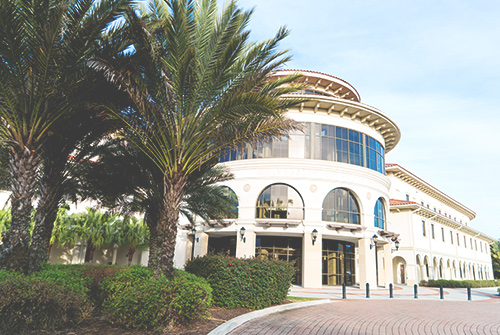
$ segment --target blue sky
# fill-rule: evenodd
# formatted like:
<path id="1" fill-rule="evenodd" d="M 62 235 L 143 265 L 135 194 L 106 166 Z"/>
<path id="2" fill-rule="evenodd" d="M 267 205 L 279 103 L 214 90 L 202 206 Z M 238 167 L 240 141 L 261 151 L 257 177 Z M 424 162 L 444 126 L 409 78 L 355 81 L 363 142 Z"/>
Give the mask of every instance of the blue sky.
<path id="1" fill-rule="evenodd" d="M 393 119 L 403 131 L 401 141 L 386 157 L 387 162 L 399 164 L 475 211 L 478 215 L 472 223 L 473 227 L 495 238 L 500 238 L 500 179 L 496 173 L 500 168 L 500 145 L 498 141 L 500 114 L 500 2 L 494 0 L 488 1 L 450 0 L 350 1 L 240 0 L 239 5 L 245 9 L 256 8 L 250 26 L 253 40 L 262 40 L 273 36 L 281 25 L 286 25 L 292 32 L 281 47 L 290 49 L 293 57 L 287 68 L 315 70 L 333 75 L 348 81 L 359 91 L 363 103 L 379 108 Z"/>

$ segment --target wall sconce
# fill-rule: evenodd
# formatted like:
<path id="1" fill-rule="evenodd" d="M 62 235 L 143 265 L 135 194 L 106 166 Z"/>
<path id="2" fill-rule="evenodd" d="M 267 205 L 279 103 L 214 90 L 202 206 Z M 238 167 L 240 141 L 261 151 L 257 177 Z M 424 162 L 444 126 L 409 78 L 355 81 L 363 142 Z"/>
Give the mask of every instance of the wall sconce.
<path id="1" fill-rule="evenodd" d="M 240 230 L 240 236 L 244 243 L 246 242 L 245 234 L 246 230 L 243 226 Z"/>
<path id="2" fill-rule="evenodd" d="M 374 246 L 376 248 L 378 240 L 378 237 L 375 233 L 372 238 L 373 244 L 370 244 L 370 248 L 371 250 Z"/>
<path id="3" fill-rule="evenodd" d="M 391 249 L 391 251 L 392 253 L 399 250 L 399 246 L 400 244 L 399 240 L 396 240 L 395 243 L 395 249 Z"/>
<path id="4" fill-rule="evenodd" d="M 316 241 L 318 236 L 318 232 L 317 229 L 314 229 L 312 232 L 312 244 L 314 245 Z"/>

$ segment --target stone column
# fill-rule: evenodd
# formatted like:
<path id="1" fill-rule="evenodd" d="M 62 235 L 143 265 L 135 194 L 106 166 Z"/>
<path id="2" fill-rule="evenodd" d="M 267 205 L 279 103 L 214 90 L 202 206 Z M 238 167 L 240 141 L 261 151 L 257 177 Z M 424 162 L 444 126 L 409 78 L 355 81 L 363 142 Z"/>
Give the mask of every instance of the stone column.
<path id="1" fill-rule="evenodd" d="M 236 239 L 236 258 L 250 258 L 255 256 L 256 237 L 256 233 L 253 231 L 248 231 L 249 229 L 245 233 L 244 238 L 241 237 L 239 230 L 236 231 L 237 236 Z"/>
<path id="2" fill-rule="evenodd" d="M 201 257 L 206 255 L 208 251 L 208 240 L 209 236 L 207 233 L 201 232 L 196 232 L 195 239 L 194 257 Z"/>
<path id="3" fill-rule="evenodd" d="M 372 288 L 376 287 L 375 256 L 375 249 L 370 249 L 371 239 L 369 238 L 363 238 L 358 240 L 359 267 L 359 272 L 357 275 L 361 289 L 365 288 L 367 282 Z"/>
<path id="4" fill-rule="evenodd" d="M 383 245 L 383 249 L 384 259 L 383 257 L 385 280 L 384 285 L 387 289 L 388 288 L 390 283 L 393 283 L 394 280 L 392 259 L 391 247 L 391 243 L 388 243 Z M 379 264 L 383 262 L 380 262 L 379 260 Z"/>
<path id="5" fill-rule="evenodd" d="M 303 234 L 302 247 L 302 286 L 309 288 L 322 288 L 322 236 L 319 232 L 316 240 L 313 245 L 312 235 L 311 231 Z"/>

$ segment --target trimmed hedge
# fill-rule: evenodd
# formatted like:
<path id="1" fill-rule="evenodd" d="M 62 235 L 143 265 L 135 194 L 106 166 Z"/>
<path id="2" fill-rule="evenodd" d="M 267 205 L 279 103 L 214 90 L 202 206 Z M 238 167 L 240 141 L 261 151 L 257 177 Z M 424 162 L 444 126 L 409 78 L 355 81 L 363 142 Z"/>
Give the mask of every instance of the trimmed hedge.
<path id="1" fill-rule="evenodd" d="M 293 264 L 278 260 L 259 259 L 255 258 L 249 259 L 239 259 L 221 255 L 208 255 L 203 257 L 193 259 L 187 263 L 185 270 L 199 277 L 206 278 L 213 290 L 214 305 L 219 307 L 228 308 L 241 308 L 261 309 L 274 304 L 278 304 L 282 302 L 286 299 L 295 271 Z"/>
<path id="2" fill-rule="evenodd" d="M 171 324 L 185 324 L 199 318 L 207 316 L 212 302 L 211 289 L 205 280 L 178 270 L 174 279 L 169 281 L 164 277 L 159 277 L 156 281 L 152 280 L 152 272 L 146 268 L 135 268 L 119 273 L 104 280 L 103 287 L 106 297 L 103 304 L 104 314 L 109 322 L 129 328 L 154 328 Z"/>
<path id="3" fill-rule="evenodd" d="M 495 280 L 473 280 L 469 281 L 465 280 L 464 281 L 448 280 L 441 279 L 439 280 L 435 280 L 421 281 L 420 285 L 430 287 L 438 287 L 442 286 L 445 288 L 466 288 L 470 286 L 471 288 L 490 287 L 494 287 L 498 286 L 498 282 Z"/>
<path id="4" fill-rule="evenodd" d="M 211 289 L 206 280 L 179 270 L 171 282 L 160 276 L 157 281 L 152 281 L 153 273 L 150 269 L 140 266 L 123 267 L 115 266 L 69 265 L 44 265 L 39 273 L 29 276 L 14 272 L 0 271 L 0 334 L 16 334 L 33 330 L 52 330 L 74 325 L 89 315 L 90 311 L 102 310 L 108 321 L 130 328 L 147 328 L 163 326 L 169 324 L 184 324 L 207 315 L 212 302 Z"/>
<path id="5" fill-rule="evenodd" d="M 91 304 L 88 298 L 79 292 L 73 292 L 47 279 L 43 279 L 35 277 L 14 276 L 3 281 L 0 285 L 0 334 L 18 334 L 26 331 L 43 329 L 46 330 L 52 330 L 74 325 L 90 314 L 91 308 Z"/>

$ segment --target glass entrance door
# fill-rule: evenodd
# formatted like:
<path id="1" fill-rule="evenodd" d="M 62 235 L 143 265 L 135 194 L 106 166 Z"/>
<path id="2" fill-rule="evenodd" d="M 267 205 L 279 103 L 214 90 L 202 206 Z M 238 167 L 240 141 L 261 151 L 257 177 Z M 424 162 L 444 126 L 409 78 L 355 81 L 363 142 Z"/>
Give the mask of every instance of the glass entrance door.
<path id="1" fill-rule="evenodd" d="M 355 261 L 354 244 L 345 242 L 323 239 L 322 267 L 323 277 L 322 284 L 332 286 L 345 284 L 348 285 L 353 285 L 355 281 Z"/>
<path id="2" fill-rule="evenodd" d="M 256 252 L 255 254 L 257 258 L 277 259 L 289 262 L 294 262 L 296 270 L 295 276 L 293 282 L 294 284 L 301 285 L 302 252 L 302 238 L 271 236 L 257 236 L 256 241 Z"/>

